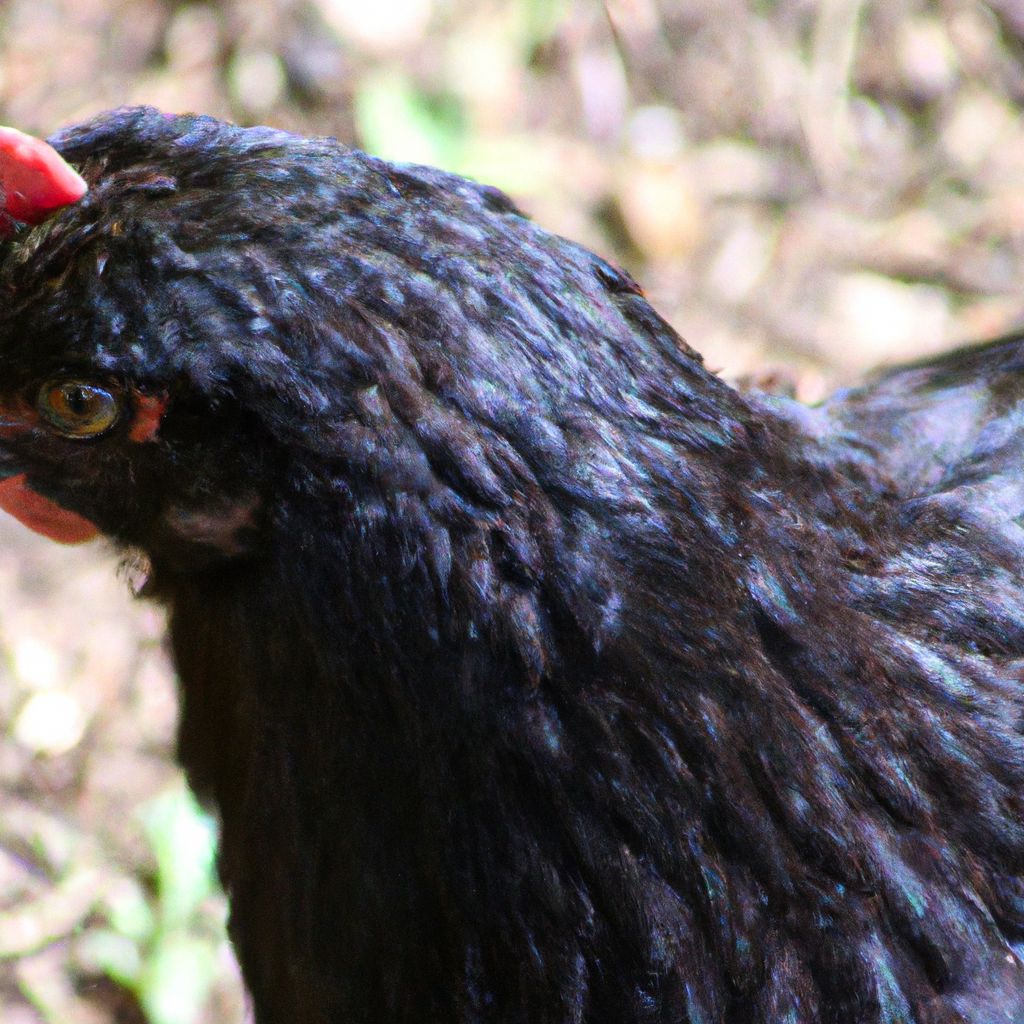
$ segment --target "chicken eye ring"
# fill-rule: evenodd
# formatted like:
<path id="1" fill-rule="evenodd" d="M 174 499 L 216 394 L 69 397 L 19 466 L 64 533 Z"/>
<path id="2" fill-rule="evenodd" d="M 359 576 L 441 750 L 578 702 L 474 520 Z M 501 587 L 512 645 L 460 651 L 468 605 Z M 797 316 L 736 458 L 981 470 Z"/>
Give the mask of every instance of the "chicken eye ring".
<path id="1" fill-rule="evenodd" d="M 72 378 L 60 378 L 47 381 L 41 387 L 37 395 L 36 408 L 46 424 L 63 437 L 78 440 L 88 440 L 103 436 L 121 419 L 122 403 L 117 393 L 111 389 L 89 381 Z"/>

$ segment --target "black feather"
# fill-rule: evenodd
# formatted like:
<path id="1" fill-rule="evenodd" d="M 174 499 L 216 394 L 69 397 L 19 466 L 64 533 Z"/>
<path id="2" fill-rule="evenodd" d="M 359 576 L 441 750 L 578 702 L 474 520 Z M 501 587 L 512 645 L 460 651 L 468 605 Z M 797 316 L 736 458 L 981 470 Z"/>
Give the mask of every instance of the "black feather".
<path id="1" fill-rule="evenodd" d="M 892 374 L 816 409 L 732 390 L 706 370 L 623 273 L 530 223 L 498 192 L 428 168 L 391 165 L 333 143 L 142 110 L 114 111 L 52 140 L 91 184 L 84 201 L 7 245 L 0 264 L 0 379 L 11 402 L 59 368 L 171 396 L 155 442 L 138 443 L 117 432 L 87 447 L 36 434 L 11 444 L 35 488 L 151 558 L 150 593 L 167 604 L 182 693 L 180 757 L 197 792 L 217 809 L 233 936 L 260 1024 L 670 1024 L 979 1024 L 1024 1020 L 1021 676 L 1024 669 L 1019 339 Z"/>

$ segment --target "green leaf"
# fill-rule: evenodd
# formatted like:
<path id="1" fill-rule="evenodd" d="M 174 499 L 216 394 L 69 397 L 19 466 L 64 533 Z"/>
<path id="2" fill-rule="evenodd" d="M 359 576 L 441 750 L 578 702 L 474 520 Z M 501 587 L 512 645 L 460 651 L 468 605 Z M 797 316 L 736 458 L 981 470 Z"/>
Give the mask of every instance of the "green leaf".
<path id="1" fill-rule="evenodd" d="M 149 803 L 143 812 L 143 823 L 157 863 L 158 915 L 162 929 L 173 929 L 185 925 L 194 914 L 199 906 L 215 889 L 214 865 L 216 842 L 215 826 L 210 818 L 202 812 L 182 783 Z"/>
<path id="2" fill-rule="evenodd" d="M 215 943 L 177 933 L 160 942 L 149 957 L 140 975 L 137 994 L 151 1024 L 192 1024 L 199 1019 L 201 1011 L 209 995 L 216 973 L 217 960 Z"/>
<path id="3" fill-rule="evenodd" d="M 85 965 L 100 971 L 130 991 L 137 991 L 142 962 L 139 948 L 136 942 L 122 934 L 110 929 L 95 929 L 82 936 L 78 943 L 77 950 L 80 961 Z"/>
<path id="4" fill-rule="evenodd" d="M 127 880 L 106 896 L 107 918 L 114 931 L 137 942 L 146 942 L 155 930 L 156 924 L 154 914 L 141 888 L 133 879 L 130 883 Z"/>
<path id="5" fill-rule="evenodd" d="M 411 79 L 399 71 L 394 69 L 367 76 L 361 83 L 354 97 L 354 110 L 357 129 L 363 145 L 369 152 L 389 160 L 430 164 L 454 170 L 463 145 L 464 135 L 459 104 L 451 98 L 429 99 L 417 91 Z"/>

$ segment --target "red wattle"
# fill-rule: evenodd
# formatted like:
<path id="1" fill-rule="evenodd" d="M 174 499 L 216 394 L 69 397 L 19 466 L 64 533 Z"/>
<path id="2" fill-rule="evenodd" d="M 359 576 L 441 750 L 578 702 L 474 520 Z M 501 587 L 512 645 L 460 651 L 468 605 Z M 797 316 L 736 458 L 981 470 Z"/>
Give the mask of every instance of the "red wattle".
<path id="1" fill-rule="evenodd" d="M 88 189 L 86 183 L 49 144 L 12 128 L 0 126 L 0 189 L 3 193 L 3 211 L 16 221 L 36 225 L 55 209 L 79 201 Z"/>
<path id="2" fill-rule="evenodd" d="M 95 525 L 83 517 L 58 505 L 29 488 L 26 473 L 0 480 L 0 508 L 37 533 L 64 544 L 75 544 L 87 541 L 98 535 L 99 531 Z"/>

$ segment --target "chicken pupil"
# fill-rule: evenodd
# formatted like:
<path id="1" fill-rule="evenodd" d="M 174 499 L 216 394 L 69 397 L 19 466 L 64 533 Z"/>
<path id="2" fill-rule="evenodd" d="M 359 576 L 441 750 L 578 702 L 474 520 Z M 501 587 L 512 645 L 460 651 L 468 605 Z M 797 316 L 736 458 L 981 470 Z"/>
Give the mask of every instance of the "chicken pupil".
<path id="1" fill-rule="evenodd" d="M 61 397 L 67 412 L 78 418 L 86 418 L 95 413 L 98 405 L 98 395 L 96 389 L 79 384 L 67 384 L 61 390 Z"/>

